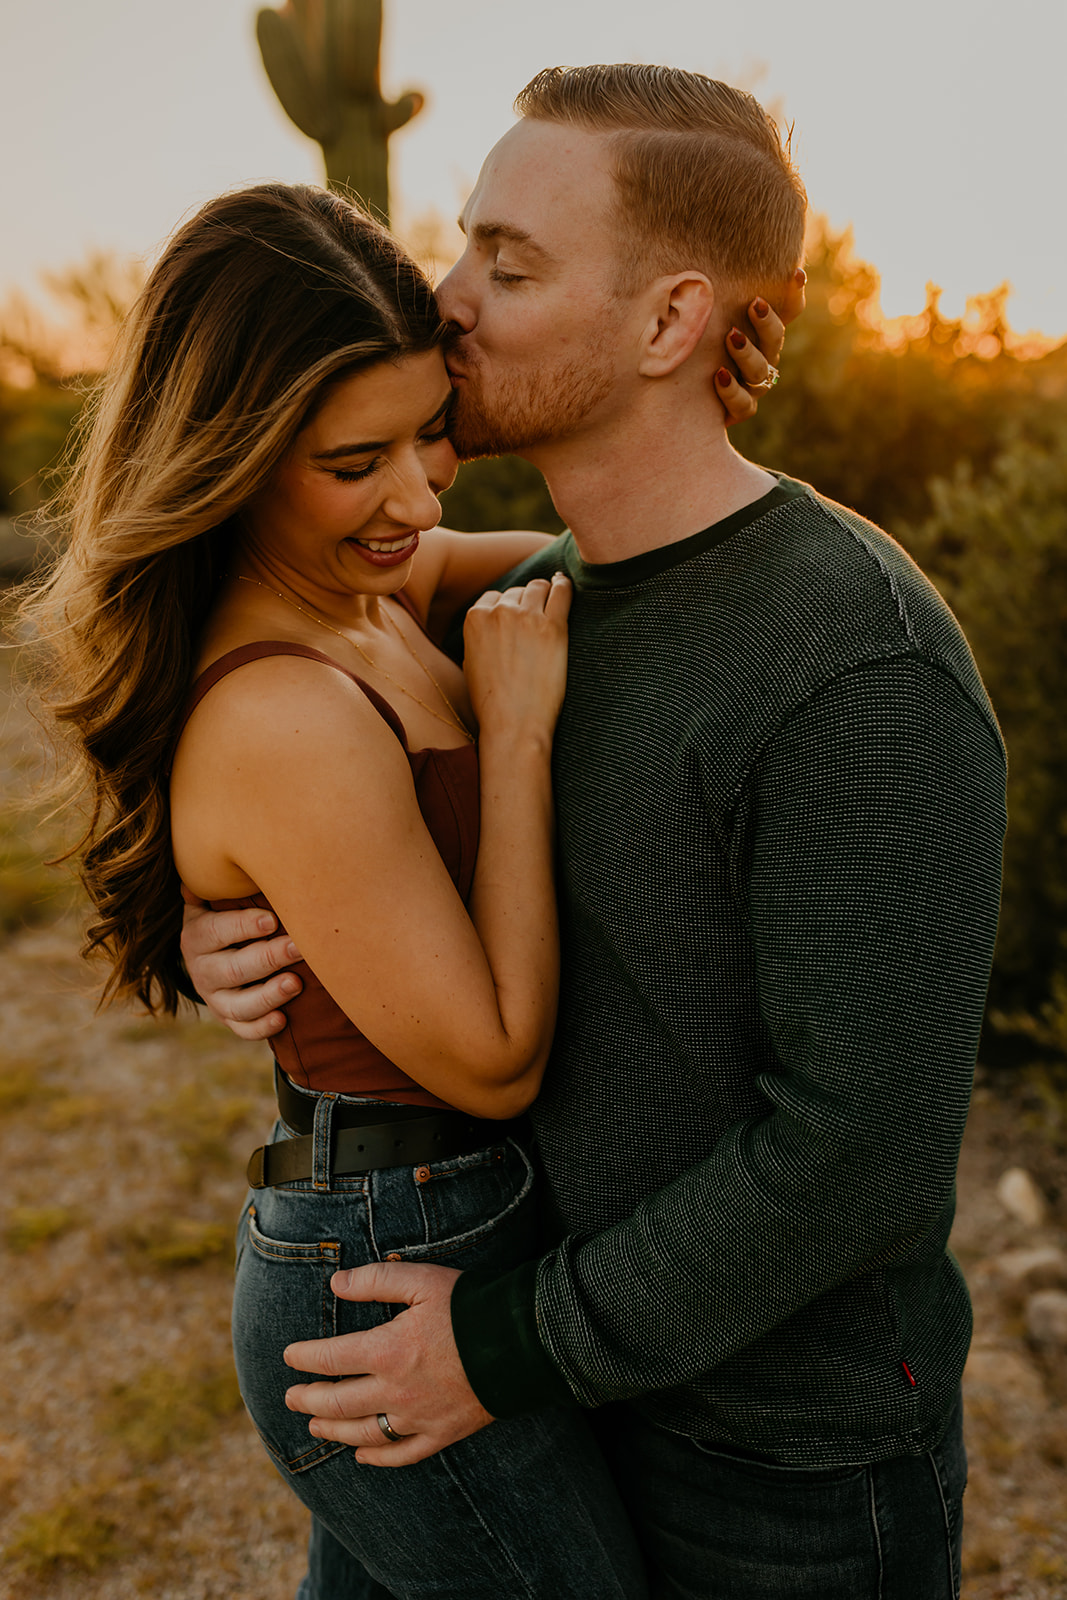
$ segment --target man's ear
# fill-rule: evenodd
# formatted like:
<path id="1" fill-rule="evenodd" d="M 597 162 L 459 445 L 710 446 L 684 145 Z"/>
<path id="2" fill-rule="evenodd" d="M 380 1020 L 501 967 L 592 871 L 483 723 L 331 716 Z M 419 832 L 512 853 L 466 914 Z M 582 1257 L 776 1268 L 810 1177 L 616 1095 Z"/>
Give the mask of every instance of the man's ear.
<path id="1" fill-rule="evenodd" d="M 715 306 L 715 293 L 712 284 L 702 273 L 688 272 L 659 279 L 649 290 L 649 313 L 642 338 L 638 371 L 642 376 L 663 377 L 677 370 L 692 354 L 703 337 Z"/>

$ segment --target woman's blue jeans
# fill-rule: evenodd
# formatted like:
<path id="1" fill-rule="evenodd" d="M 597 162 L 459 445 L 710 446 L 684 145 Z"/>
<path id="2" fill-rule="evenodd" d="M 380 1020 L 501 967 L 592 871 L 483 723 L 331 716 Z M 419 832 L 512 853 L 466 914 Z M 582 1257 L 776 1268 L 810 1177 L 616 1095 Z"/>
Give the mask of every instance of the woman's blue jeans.
<path id="1" fill-rule="evenodd" d="M 393 1307 L 339 1301 L 329 1288 L 333 1271 L 381 1259 L 441 1263 L 460 1268 L 508 1268 L 537 1254 L 537 1220 L 530 1157 L 514 1138 L 448 1161 L 337 1178 L 329 1172 L 330 1126 L 339 1097 L 322 1096 L 317 1102 L 313 1178 L 251 1193 L 240 1221 L 233 1329 L 235 1357 L 244 1401 L 276 1467 L 315 1516 L 304 1600 L 613 1600 L 647 1600 L 643 1563 L 607 1469 L 583 1415 L 565 1408 L 493 1425 L 420 1464 L 396 1469 L 358 1465 L 352 1448 L 311 1437 L 307 1418 L 285 1406 L 285 1389 L 308 1376 L 286 1367 L 281 1354 L 288 1343 L 370 1328 L 390 1318 Z M 290 1137 L 292 1131 L 278 1123 L 274 1137 Z"/>

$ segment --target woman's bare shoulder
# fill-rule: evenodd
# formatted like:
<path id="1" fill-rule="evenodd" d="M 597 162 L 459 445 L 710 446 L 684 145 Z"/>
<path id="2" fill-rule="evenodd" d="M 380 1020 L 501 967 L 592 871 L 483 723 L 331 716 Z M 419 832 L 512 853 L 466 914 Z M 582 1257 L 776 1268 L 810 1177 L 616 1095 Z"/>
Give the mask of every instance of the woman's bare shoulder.
<path id="1" fill-rule="evenodd" d="M 286 653 L 268 654 L 235 665 L 211 687 L 190 716 L 177 751 L 173 770 L 178 778 L 184 759 L 234 769 L 239 762 L 254 770 L 267 763 L 276 766 L 291 761 L 304 771 L 308 761 L 328 759 L 330 770 L 357 756 L 363 771 L 375 756 L 396 754 L 407 764 L 399 739 L 352 673 L 324 652 L 316 657 Z M 298 773 L 291 770 L 286 778 L 296 780 Z"/>

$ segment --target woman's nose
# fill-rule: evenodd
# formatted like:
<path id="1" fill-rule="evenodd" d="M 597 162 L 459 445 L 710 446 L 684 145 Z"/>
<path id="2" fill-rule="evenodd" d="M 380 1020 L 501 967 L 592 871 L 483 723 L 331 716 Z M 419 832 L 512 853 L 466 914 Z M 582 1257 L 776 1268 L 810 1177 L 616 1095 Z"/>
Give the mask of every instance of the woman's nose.
<path id="1" fill-rule="evenodd" d="M 421 462 L 416 460 L 403 470 L 394 474 L 383 504 L 383 510 L 388 517 L 399 524 L 424 531 L 437 525 L 442 515 L 442 508 Z"/>

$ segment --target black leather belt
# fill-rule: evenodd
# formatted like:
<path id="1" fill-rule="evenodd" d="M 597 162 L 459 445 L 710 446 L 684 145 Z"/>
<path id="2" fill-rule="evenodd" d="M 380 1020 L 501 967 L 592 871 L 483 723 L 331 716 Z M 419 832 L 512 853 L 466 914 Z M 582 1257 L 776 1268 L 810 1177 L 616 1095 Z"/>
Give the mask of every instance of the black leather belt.
<path id="1" fill-rule="evenodd" d="M 433 1112 L 425 1107 L 343 1103 L 336 1105 L 332 1120 L 331 1173 L 341 1177 L 385 1168 L 444 1160 L 502 1141 L 525 1127 L 524 1118 L 504 1122 L 475 1118 L 459 1111 Z M 301 1131 L 301 1136 L 255 1149 L 248 1164 L 248 1182 L 255 1190 L 293 1181 L 307 1181 L 314 1175 L 312 1130 L 318 1098 L 300 1094 L 280 1071 L 276 1075 L 280 1115 L 287 1125 Z"/>

